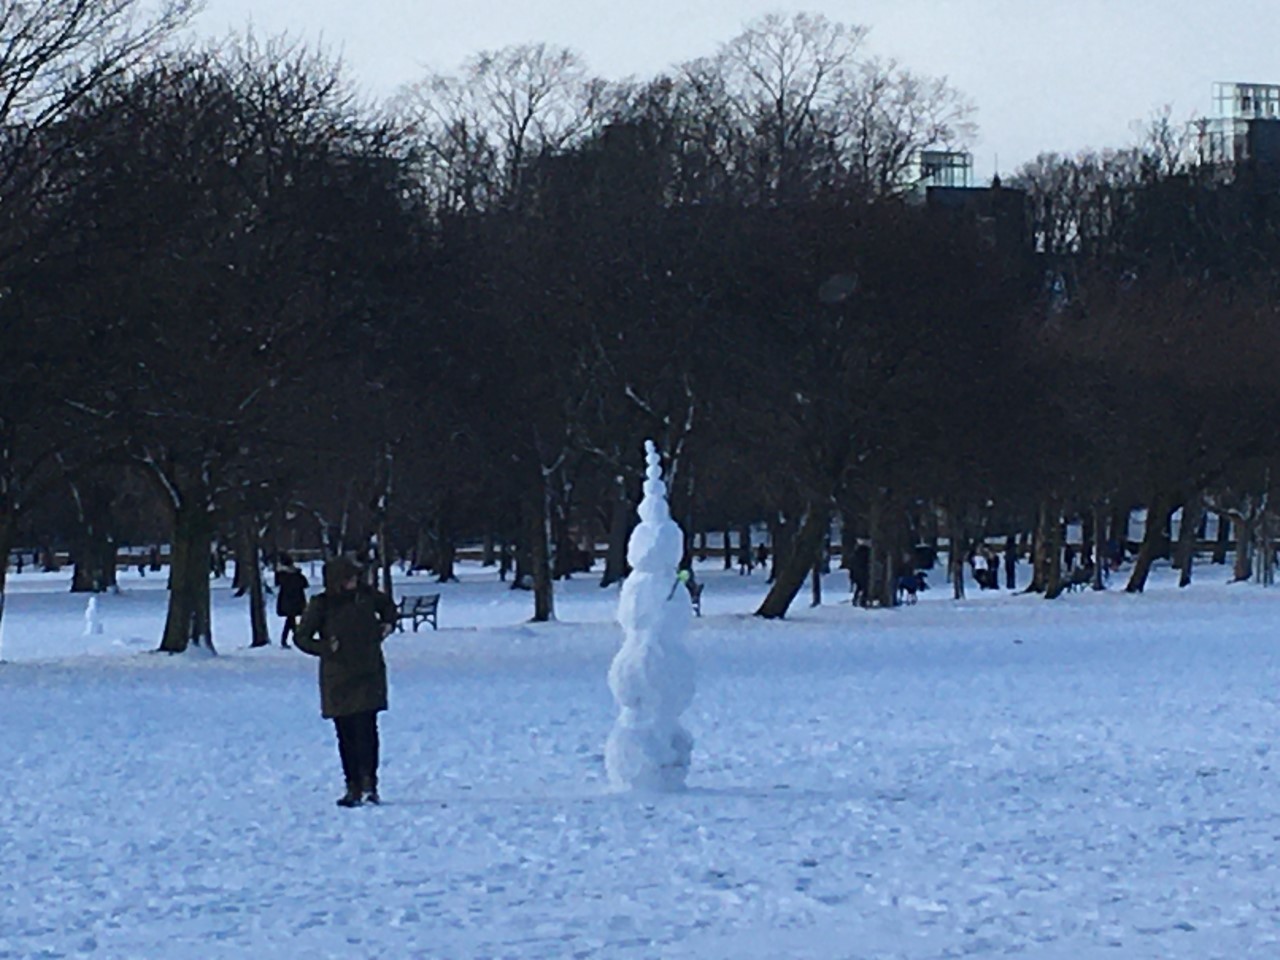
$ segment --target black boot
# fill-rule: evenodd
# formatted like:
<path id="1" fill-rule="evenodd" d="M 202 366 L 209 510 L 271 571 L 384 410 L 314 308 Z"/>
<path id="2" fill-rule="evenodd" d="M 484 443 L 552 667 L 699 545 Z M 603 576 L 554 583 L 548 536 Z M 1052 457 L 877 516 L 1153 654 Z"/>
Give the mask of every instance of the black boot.
<path id="1" fill-rule="evenodd" d="M 341 807 L 352 808 L 362 805 L 362 793 L 358 786 L 353 782 L 348 782 L 346 793 L 336 801 L 337 805 Z"/>
<path id="2" fill-rule="evenodd" d="M 376 805 L 380 804 L 380 797 L 378 791 L 378 785 L 376 773 L 366 778 L 364 792 L 364 800 L 372 804 Z"/>

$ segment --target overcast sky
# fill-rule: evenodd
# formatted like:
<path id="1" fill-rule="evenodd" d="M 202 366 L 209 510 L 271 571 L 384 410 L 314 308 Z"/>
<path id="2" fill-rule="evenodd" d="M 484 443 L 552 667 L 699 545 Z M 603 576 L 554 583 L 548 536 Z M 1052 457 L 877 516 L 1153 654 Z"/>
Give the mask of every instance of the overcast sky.
<path id="1" fill-rule="evenodd" d="M 252 25 L 260 35 L 285 33 L 324 45 L 342 56 L 351 74 L 370 96 L 381 97 L 433 70 L 451 71 L 470 54 L 521 42 L 542 41 L 575 49 L 597 74 L 611 78 L 652 76 L 675 63 L 710 53 L 764 12 L 810 11 L 872 28 L 866 50 L 895 58 L 916 72 L 945 76 L 976 103 L 980 137 L 973 146 L 976 173 L 1008 172 L 1041 151 L 1074 153 L 1083 149 L 1127 146 L 1137 138 L 1136 128 L 1167 104 L 1179 121 L 1210 113 L 1214 80 L 1280 83 L 1280 0 L 811 0 L 805 3 L 696 0 L 208 0 L 195 30 L 215 38 Z"/>

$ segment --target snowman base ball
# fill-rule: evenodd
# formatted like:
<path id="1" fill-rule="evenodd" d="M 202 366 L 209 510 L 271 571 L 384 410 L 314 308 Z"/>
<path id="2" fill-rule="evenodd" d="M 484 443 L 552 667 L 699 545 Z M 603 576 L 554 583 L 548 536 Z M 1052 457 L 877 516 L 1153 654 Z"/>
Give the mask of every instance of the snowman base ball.
<path id="1" fill-rule="evenodd" d="M 682 727 L 627 726 L 619 723 L 610 733 L 605 748 L 606 766 L 610 776 L 610 786 L 616 790 L 671 792 L 685 790 L 693 744 L 692 736 Z"/>

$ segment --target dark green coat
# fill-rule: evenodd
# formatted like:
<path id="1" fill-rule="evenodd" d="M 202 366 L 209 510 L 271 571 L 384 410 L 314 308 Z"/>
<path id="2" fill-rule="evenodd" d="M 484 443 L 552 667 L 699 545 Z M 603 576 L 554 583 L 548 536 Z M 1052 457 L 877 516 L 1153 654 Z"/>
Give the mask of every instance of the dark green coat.
<path id="1" fill-rule="evenodd" d="M 396 607 L 386 595 L 362 586 L 355 592 L 321 593 L 310 600 L 297 627 L 294 644 L 302 651 L 320 658 L 319 673 L 322 716 L 332 718 L 385 710 L 388 704 L 386 668 L 382 650 L 385 627 L 395 626 Z"/>

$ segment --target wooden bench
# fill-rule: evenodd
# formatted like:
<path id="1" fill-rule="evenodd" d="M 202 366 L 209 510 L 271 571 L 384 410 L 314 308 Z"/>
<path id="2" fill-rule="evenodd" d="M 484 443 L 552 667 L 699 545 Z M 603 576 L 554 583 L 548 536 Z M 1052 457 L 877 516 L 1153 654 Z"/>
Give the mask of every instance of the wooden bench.
<path id="1" fill-rule="evenodd" d="M 402 596 L 397 603 L 397 617 L 396 630 L 404 631 L 403 621 L 411 621 L 413 631 L 417 632 L 422 623 L 429 623 L 433 629 L 438 629 L 438 622 L 437 617 L 440 594 L 415 595 Z"/>
<path id="2" fill-rule="evenodd" d="M 704 587 L 704 583 L 691 580 L 686 583 L 689 592 L 693 609 L 696 616 L 701 617 L 701 600 Z"/>

